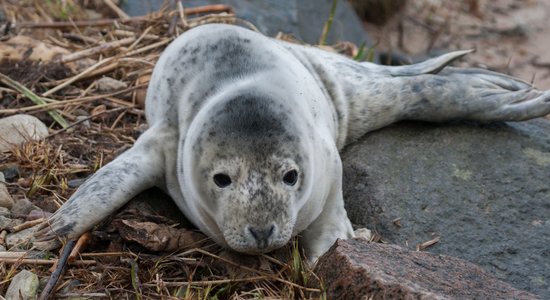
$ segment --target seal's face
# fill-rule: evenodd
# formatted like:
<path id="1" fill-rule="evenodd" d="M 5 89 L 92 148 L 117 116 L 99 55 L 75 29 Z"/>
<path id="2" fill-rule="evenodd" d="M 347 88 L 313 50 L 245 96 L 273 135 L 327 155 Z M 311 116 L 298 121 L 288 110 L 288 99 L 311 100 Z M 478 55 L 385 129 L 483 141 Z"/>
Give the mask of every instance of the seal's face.
<path id="1" fill-rule="evenodd" d="M 225 159 L 221 158 L 214 161 L 214 166 L 211 170 L 207 186 L 208 197 L 217 208 L 217 218 L 221 233 L 227 244 L 235 250 L 248 253 L 262 253 L 281 247 L 289 241 L 293 232 L 295 213 L 294 209 L 300 185 L 302 172 L 295 162 L 285 157 L 272 156 L 261 160 L 239 157 Z"/>
<path id="2" fill-rule="evenodd" d="M 303 147 L 292 122 L 288 120 L 288 111 L 268 98 L 253 96 L 241 96 L 226 102 L 215 108 L 216 119 L 204 125 L 202 132 L 193 142 L 194 161 L 191 169 L 195 172 L 193 186 L 197 187 L 197 192 L 201 199 L 202 212 L 209 214 L 208 218 L 215 221 L 217 228 L 209 228 L 213 237 L 237 251 L 254 254 L 267 252 L 280 247 L 287 243 L 295 232 L 294 225 L 300 204 L 305 196 L 304 182 L 307 178 Z"/>

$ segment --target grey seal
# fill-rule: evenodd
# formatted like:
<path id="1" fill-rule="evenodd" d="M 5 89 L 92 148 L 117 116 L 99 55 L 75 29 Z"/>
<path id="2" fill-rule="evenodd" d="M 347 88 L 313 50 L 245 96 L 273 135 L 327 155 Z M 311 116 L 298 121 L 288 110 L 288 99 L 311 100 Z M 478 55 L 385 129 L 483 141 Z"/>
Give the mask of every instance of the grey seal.
<path id="1" fill-rule="evenodd" d="M 268 252 L 284 245 L 297 234 L 309 260 L 313 262 L 329 248 L 337 238 L 352 238 L 354 233 L 344 207 L 342 192 L 342 165 L 339 152 L 343 147 L 368 132 L 400 120 L 418 120 L 439 122 L 460 119 L 481 121 L 524 120 L 550 114 L 550 91 L 539 91 L 527 83 L 502 74 L 480 69 L 446 67 L 450 63 L 470 51 L 457 51 L 413 65 L 392 67 L 357 61 L 316 48 L 279 41 L 240 27 L 219 24 L 200 26 L 183 34 L 167 47 L 156 64 L 147 93 L 146 116 L 150 126 L 139 138 L 133 147 L 102 168 L 82 185 L 74 194 L 37 232 L 35 245 L 43 248 L 52 246 L 59 237 L 74 239 L 114 212 L 142 190 L 155 186 L 164 188 L 188 219 L 217 243 L 237 251 L 252 254 Z"/>

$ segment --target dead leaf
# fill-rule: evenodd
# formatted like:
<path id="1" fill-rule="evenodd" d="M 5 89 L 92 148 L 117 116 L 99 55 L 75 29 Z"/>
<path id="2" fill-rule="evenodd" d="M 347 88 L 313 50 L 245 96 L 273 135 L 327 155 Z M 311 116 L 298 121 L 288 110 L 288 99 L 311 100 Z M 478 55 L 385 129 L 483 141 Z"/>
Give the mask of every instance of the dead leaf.
<path id="1" fill-rule="evenodd" d="M 209 239 L 201 233 L 186 229 L 179 228 L 175 228 L 162 224 L 158 224 L 151 222 L 140 222 L 132 220 L 116 220 L 113 224 L 118 230 L 121 237 L 125 240 L 135 242 L 152 251 L 173 251 L 184 250 L 199 247 L 205 244 Z"/>

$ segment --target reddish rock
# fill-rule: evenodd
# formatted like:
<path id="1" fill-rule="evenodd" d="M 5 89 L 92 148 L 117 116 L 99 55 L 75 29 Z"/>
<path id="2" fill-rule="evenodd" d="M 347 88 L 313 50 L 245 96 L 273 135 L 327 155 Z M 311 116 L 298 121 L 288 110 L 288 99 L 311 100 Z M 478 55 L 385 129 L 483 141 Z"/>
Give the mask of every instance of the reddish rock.
<path id="1" fill-rule="evenodd" d="M 498 280 L 476 265 L 454 257 L 411 251 L 394 245 L 371 243 L 361 239 L 338 240 L 328 252 L 319 259 L 315 272 L 323 281 L 329 299 L 540 299 L 535 295 L 517 289 L 506 283 Z"/>

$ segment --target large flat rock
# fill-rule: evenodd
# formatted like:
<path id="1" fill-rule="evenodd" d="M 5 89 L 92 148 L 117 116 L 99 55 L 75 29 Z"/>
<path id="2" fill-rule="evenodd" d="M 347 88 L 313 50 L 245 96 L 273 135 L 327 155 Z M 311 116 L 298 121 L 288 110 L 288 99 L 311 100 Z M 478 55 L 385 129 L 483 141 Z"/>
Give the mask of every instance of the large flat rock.
<path id="1" fill-rule="evenodd" d="M 446 256 L 407 250 L 397 246 L 372 243 L 359 239 L 338 240 L 334 246 L 324 255 L 320 259 L 315 270 L 318 276 L 323 280 L 329 299 L 538 299 L 535 295 L 514 288 L 510 285 L 494 278 L 481 268 L 461 259 Z"/>
<path id="2" fill-rule="evenodd" d="M 427 249 L 433 253 L 459 257 L 479 265 L 495 277 L 511 283 L 515 287 L 528 290 L 550 300 L 550 121 L 539 119 L 521 123 L 500 123 L 488 125 L 456 124 L 400 123 L 369 134 L 346 149 L 343 154 L 344 168 L 344 195 L 349 216 L 354 224 L 367 227 L 380 234 L 385 241 L 412 249 L 421 243 L 440 237 L 440 242 Z M 392 222 L 400 217 L 401 228 Z"/>

